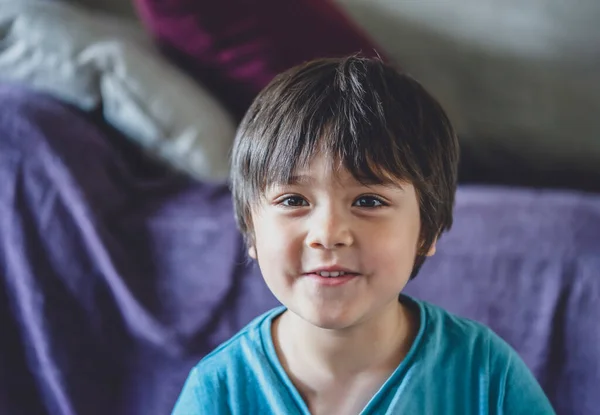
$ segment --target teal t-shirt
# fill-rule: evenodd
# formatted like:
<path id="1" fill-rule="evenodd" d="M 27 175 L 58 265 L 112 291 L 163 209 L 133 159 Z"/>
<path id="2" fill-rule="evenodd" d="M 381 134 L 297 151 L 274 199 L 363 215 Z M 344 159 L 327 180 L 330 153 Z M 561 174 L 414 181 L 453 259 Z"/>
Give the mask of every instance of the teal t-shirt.
<path id="1" fill-rule="evenodd" d="M 543 415 L 555 413 L 544 393 L 529 370 L 514 350 L 488 328 L 473 321 L 455 316 L 431 304 L 402 296 L 402 300 L 419 309 L 420 328 L 409 353 L 363 410 L 361 415 L 400 414 L 465 415 L 472 414 Z M 308 409 L 278 360 L 271 334 L 271 322 L 286 309 L 281 306 L 257 318 L 235 336 L 208 355 L 192 370 L 172 413 L 176 415 L 256 415 L 309 415 Z"/>

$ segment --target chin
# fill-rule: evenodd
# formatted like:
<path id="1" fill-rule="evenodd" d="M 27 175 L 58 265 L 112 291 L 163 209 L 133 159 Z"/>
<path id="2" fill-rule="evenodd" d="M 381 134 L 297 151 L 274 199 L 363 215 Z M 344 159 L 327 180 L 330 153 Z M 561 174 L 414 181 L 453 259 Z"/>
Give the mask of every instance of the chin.
<path id="1" fill-rule="evenodd" d="M 355 325 L 358 319 L 347 312 L 341 312 L 338 310 L 329 310 L 327 308 L 323 309 L 315 310 L 314 309 L 309 312 L 300 313 L 300 317 L 313 326 L 326 330 L 342 330 L 347 329 Z"/>

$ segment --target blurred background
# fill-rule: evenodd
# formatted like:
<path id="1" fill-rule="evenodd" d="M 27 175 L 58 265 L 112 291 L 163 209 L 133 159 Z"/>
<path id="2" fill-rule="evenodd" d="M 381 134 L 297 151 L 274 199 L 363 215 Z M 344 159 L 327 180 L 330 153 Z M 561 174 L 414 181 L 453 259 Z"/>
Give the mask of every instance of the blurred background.
<path id="1" fill-rule="evenodd" d="M 527 185 L 576 186 L 596 190 L 600 188 L 600 118 L 600 29 L 596 23 L 600 13 L 600 6 L 596 0 L 577 0 L 571 3 L 554 0 L 530 0 L 524 1 L 470 0 L 415 1 L 393 0 L 337 0 L 337 4 L 375 41 L 377 49 L 425 84 L 445 106 L 459 132 L 473 164 L 466 179 L 520 182 Z M 103 10 L 135 19 L 135 7 L 126 1 L 109 1 L 81 0 L 81 4 Z M 505 169 L 511 163 L 514 170 Z"/>
<path id="2" fill-rule="evenodd" d="M 342 0 L 341 4 L 384 48 L 390 55 L 429 87 L 446 106 L 468 149 L 473 151 L 476 162 L 501 170 L 501 163 L 513 163 L 521 175 L 540 173 L 539 179 L 546 176 L 551 184 L 567 184 L 566 179 L 558 176 L 568 175 L 570 170 L 589 173 L 589 179 L 582 174 L 583 187 L 597 184 L 600 149 L 600 123 L 596 115 L 600 109 L 600 29 L 595 22 L 600 13 L 600 5 L 595 0 L 585 0 L 568 3 L 551 0 L 508 1 L 486 0 L 413 1 L 381 0 L 370 1 Z M 535 185 L 536 177 L 523 178 L 524 182 Z M 508 180 L 520 180 L 514 172 Z"/>
<path id="3" fill-rule="evenodd" d="M 262 282 L 258 268 L 249 260 L 235 224 L 227 183 L 228 155 L 239 120 L 256 94 L 279 72 L 312 58 L 353 54 L 379 55 L 420 80 L 446 108 L 459 134 L 462 150 L 454 229 L 441 238 L 438 250 L 406 292 L 488 325 L 516 349 L 538 379 L 559 414 L 597 414 L 600 403 L 600 125 L 600 2 L 593 0 L 421 0 L 222 0 L 216 3 L 199 0 L 0 0 L 0 321 L 0 414 L 98 414 L 155 415 L 169 413 L 191 366 L 257 315 L 277 304 Z"/>

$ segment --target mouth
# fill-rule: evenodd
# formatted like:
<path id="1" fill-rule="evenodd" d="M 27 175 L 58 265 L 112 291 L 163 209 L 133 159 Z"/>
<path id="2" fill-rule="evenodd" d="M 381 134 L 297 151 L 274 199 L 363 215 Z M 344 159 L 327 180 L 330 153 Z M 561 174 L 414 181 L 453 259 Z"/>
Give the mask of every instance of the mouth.
<path id="1" fill-rule="evenodd" d="M 343 284 L 352 280 L 356 277 L 360 275 L 359 273 L 349 269 L 334 267 L 329 267 L 327 268 L 316 269 L 303 274 L 307 277 L 310 277 L 317 282 L 323 285 L 337 286 Z"/>
<path id="2" fill-rule="evenodd" d="M 337 277 L 347 275 L 359 275 L 360 273 L 353 269 L 338 265 L 332 265 L 330 266 L 325 266 L 313 269 L 305 273 L 305 275 L 318 275 L 324 277 Z"/>
<path id="3" fill-rule="evenodd" d="M 345 276 L 354 276 L 358 275 L 358 273 L 342 271 L 319 271 L 315 272 L 311 272 L 307 274 L 310 275 L 314 275 L 326 278 L 335 278 Z"/>

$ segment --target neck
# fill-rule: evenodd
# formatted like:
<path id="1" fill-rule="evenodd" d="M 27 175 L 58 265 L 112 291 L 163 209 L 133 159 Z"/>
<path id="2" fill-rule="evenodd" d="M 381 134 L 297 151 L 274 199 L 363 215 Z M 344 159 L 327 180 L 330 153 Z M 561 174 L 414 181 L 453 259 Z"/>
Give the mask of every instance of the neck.
<path id="1" fill-rule="evenodd" d="M 289 369 L 294 372 L 294 368 L 310 367 L 317 368 L 322 377 L 332 379 L 347 379 L 363 373 L 394 370 L 409 350 L 415 330 L 410 313 L 406 306 L 398 301 L 379 311 L 377 315 L 350 328 L 339 330 L 323 329 L 310 324 L 298 316 L 288 311 L 280 318 L 277 337 L 281 339 L 279 347 Z"/>

